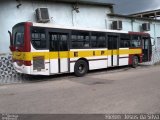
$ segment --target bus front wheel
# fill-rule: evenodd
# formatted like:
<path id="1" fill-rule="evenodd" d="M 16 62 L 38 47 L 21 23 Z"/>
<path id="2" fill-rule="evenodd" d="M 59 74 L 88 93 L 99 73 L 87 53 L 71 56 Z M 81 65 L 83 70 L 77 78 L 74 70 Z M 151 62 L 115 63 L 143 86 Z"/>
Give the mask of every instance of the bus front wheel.
<path id="1" fill-rule="evenodd" d="M 82 60 L 78 60 L 75 65 L 74 70 L 74 72 L 77 77 L 81 77 L 85 75 L 88 71 L 88 65 L 86 61 Z"/>
<path id="2" fill-rule="evenodd" d="M 138 57 L 137 56 L 133 56 L 132 61 L 132 67 L 135 68 L 138 66 L 139 62 Z"/>

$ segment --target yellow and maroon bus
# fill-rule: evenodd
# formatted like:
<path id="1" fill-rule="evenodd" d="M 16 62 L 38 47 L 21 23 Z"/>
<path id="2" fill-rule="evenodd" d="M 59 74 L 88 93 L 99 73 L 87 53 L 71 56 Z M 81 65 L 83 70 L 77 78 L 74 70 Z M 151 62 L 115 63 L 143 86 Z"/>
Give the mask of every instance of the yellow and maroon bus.
<path id="1" fill-rule="evenodd" d="M 76 76 L 83 76 L 90 70 L 101 69 L 110 67 L 131 65 L 136 68 L 139 63 L 151 61 L 152 51 L 151 39 L 149 33 L 137 32 L 131 32 L 111 30 L 93 29 L 89 29 L 70 27 L 56 26 L 49 23 L 46 24 L 40 23 L 23 22 L 25 23 L 19 23 L 14 26 L 12 33 L 10 33 L 11 38 L 10 43 L 10 48 L 13 54 L 13 64 L 16 71 L 20 73 L 32 75 L 50 75 L 66 73 L 72 73 L 74 72 Z"/>

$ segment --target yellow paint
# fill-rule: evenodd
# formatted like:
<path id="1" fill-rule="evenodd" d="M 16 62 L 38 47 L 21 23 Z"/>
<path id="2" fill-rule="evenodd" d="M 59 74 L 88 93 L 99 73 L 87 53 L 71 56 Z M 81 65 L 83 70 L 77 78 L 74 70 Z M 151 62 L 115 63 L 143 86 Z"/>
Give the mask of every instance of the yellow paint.
<path id="1" fill-rule="evenodd" d="M 58 52 L 49 52 L 50 59 L 57 59 L 58 57 Z"/>
<path id="2" fill-rule="evenodd" d="M 108 54 L 106 55 L 111 56 L 113 51 L 112 50 L 108 50 Z"/>
<path id="3" fill-rule="evenodd" d="M 129 54 L 141 54 L 142 53 L 142 49 L 130 49 Z"/>
<path id="4" fill-rule="evenodd" d="M 119 55 L 119 51 L 121 50 L 113 50 L 113 53 L 111 54 L 115 55 Z"/>
<path id="5" fill-rule="evenodd" d="M 33 57 L 42 56 L 44 56 L 45 60 L 53 59 L 64 58 L 76 58 L 75 55 L 75 53 L 77 53 L 77 57 L 86 57 L 103 56 L 119 55 L 128 54 L 141 54 L 142 52 L 142 50 L 140 49 L 125 49 L 121 50 L 97 50 L 89 51 L 91 50 L 87 51 L 88 50 L 84 51 L 71 51 L 63 52 L 65 51 L 59 52 L 13 52 L 13 58 L 17 60 L 20 60 L 29 61 L 33 60 Z"/>
<path id="6" fill-rule="evenodd" d="M 59 52 L 59 57 L 57 58 L 69 58 L 69 51 L 65 52 Z M 58 54 L 58 53 L 57 52 L 57 54 Z"/>

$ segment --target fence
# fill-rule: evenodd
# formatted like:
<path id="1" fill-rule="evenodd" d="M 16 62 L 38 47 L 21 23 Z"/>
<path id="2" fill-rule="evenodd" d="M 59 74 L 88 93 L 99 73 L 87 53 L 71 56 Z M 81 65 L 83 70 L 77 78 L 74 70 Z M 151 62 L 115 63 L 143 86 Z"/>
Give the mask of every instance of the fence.
<path id="1" fill-rule="evenodd" d="M 14 83 L 18 83 L 22 82 L 21 77 L 21 75 L 17 73 L 14 69 L 12 62 L 12 59 L 11 54 L 0 54 L 0 84 Z"/>

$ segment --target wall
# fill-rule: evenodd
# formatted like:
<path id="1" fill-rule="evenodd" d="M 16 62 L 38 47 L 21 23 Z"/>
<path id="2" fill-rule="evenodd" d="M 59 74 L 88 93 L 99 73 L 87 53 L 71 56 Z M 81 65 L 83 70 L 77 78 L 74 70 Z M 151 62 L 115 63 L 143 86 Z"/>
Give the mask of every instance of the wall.
<path id="1" fill-rule="evenodd" d="M 112 21 L 121 20 L 123 23 L 123 29 L 121 30 L 127 31 L 142 32 L 146 32 L 150 34 L 152 38 L 153 37 L 155 38 L 160 36 L 160 31 L 158 30 L 160 26 L 160 22 L 150 22 L 150 31 L 142 31 L 142 28 L 141 27 L 143 23 L 146 23 L 150 21 L 144 20 L 132 20 L 128 18 L 116 17 L 111 17 L 107 16 L 109 17 L 108 24 L 112 24 Z M 111 30 L 111 25 L 110 28 Z"/>
<path id="2" fill-rule="evenodd" d="M 35 12 L 36 8 L 43 7 L 47 7 L 49 10 L 49 12 L 51 20 L 50 22 L 57 25 L 70 26 L 86 27 L 93 28 L 98 28 L 102 29 L 106 28 L 105 22 L 106 16 L 106 14 L 111 13 L 110 8 L 105 7 L 101 6 L 81 5 L 79 7 L 80 12 L 78 13 L 74 11 L 73 10 L 73 5 L 69 4 L 58 3 L 41 1 L 22 1 L 21 4 L 22 4 L 19 8 L 15 7 L 19 4 L 16 0 L 1 0 L 0 3 L 0 18 L 1 22 L 0 37 L 0 53 L 6 53 L 10 52 L 9 49 L 9 39 L 8 30 L 12 31 L 11 30 L 12 28 L 16 23 L 21 22 L 28 21 L 35 22 Z"/>

